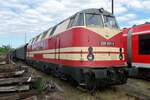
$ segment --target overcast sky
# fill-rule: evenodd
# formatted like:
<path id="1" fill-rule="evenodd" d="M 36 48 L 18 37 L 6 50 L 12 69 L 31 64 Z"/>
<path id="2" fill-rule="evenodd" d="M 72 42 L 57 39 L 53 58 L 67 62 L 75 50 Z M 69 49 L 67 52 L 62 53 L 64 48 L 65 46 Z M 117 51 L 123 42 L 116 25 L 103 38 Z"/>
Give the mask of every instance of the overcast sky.
<path id="1" fill-rule="evenodd" d="M 111 0 L 0 0 L 0 46 L 2 45 L 6 45 L 10 44 L 13 47 L 17 47 L 23 44 L 24 44 L 24 40 L 25 32 L 27 35 L 27 40 L 31 39 L 33 37 L 43 31 L 54 25 L 78 11 L 88 8 L 103 8 L 109 11 L 111 11 Z M 150 0 L 114 0 L 115 2 L 115 15 L 119 24 L 121 28 L 125 27 L 129 27 L 135 24 L 141 24 L 147 21 L 149 21 L 150 23 Z"/>

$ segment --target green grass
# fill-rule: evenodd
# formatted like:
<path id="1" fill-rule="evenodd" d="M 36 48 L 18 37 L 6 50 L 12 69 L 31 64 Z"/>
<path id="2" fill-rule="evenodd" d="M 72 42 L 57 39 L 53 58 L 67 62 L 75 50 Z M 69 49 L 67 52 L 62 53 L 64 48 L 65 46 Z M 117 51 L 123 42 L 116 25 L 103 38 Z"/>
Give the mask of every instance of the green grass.
<path id="1" fill-rule="evenodd" d="M 0 55 L 7 54 L 8 53 L 10 49 L 6 48 L 4 48 L 0 47 Z"/>

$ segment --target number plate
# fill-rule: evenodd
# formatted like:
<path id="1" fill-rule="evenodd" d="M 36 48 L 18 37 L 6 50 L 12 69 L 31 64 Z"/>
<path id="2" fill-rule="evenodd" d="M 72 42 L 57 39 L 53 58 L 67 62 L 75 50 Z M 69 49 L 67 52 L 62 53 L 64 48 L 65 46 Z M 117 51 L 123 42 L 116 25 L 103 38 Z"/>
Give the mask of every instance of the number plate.
<path id="1" fill-rule="evenodd" d="M 108 41 L 110 42 L 103 41 L 101 43 L 100 41 L 100 46 L 115 46 L 115 42 L 112 42 Z"/>

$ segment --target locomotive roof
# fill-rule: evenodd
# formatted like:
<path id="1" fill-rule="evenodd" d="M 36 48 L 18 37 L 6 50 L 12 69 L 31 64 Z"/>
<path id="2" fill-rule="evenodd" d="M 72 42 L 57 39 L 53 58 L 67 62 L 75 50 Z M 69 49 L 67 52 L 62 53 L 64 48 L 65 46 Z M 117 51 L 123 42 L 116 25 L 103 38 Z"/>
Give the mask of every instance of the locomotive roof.
<path id="1" fill-rule="evenodd" d="M 89 9 L 87 9 L 77 12 L 80 13 L 87 13 L 100 14 L 113 16 L 113 14 L 107 11 L 102 8 L 99 9 L 93 8 Z"/>
<path id="2" fill-rule="evenodd" d="M 91 9 L 86 9 L 78 12 L 67 18 L 63 20 L 59 23 L 54 26 L 56 26 L 63 22 L 64 21 L 79 13 L 87 13 L 96 14 L 100 14 L 104 15 L 115 16 L 113 14 L 107 11 L 102 8 L 99 9 L 95 8 L 89 8 Z"/>
<path id="3" fill-rule="evenodd" d="M 107 11 L 102 8 L 97 9 L 99 8 L 92 8 L 88 9 L 82 10 L 78 12 L 67 18 L 63 20 L 59 23 L 51 27 L 47 30 L 46 31 L 47 31 L 52 28 L 58 25 L 64 21 L 68 19 L 77 14 L 82 13 L 87 13 L 96 14 L 100 14 L 104 15 L 115 16 L 113 14 Z M 33 38 L 31 39 L 33 39 L 40 35 L 44 33 L 45 31 L 43 32 L 42 33 L 38 35 Z"/>
<path id="4" fill-rule="evenodd" d="M 143 25 L 150 24 L 150 22 L 145 22 L 145 23 L 137 25 L 133 25 L 132 27 L 142 26 Z"/>

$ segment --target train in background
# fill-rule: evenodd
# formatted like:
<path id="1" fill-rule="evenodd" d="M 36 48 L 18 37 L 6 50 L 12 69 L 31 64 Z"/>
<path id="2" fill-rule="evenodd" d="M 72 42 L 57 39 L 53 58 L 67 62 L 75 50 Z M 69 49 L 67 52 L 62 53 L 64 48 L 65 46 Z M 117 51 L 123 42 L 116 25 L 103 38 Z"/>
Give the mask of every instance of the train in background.
<path id="1" fill-rule="evenodd" d="M 125 60 L 125 51 L 123 47 L 122 35 L 121 31 L 118 26 L 114 15 L 108 12 L 103 9 L 87 9 L 82 11 L 81 11 L 68 18 L 56 25 L 50 28 L 44 32 L 31 39 L 28 44 L 15 50 L 15 58 L 23 60 L 27 62 L 27 64 L 31 65 L 45 72 L 50 73 L 62 79 L 70 80 L 72 82 L 89 89 L 93 89 L 97 87 L 122 84 L 126 83 L 128 74 L 126 65 Z M 23 57 L 19 56 L 22 55 Z"/>
<path id="2" fill-rule="evenodd" d="M 131 75 L 132 77 L 132 75 L 137 77 L 141 77 L 147 79 L 149 79 L 150 81 L 150 24 L 149 22 L 145 22 L 147 23 L 139 25 L 134 25 L 134 26 L 130 28 L 126 28 L 122 30 L 123 36 L 123 42 L 125 50 L 125 58 L 129 67 L 132 68 L 133 68 Z"/>
<path id="3" fill-rule="evenodd" d="M 24 44 L 26 45 L 23 45 L 17 48 L 12 51 L 10 51 L 10 58 L 13 59 L 25 61 L 26 59 L 27 49 L 27 45 L 29 44 Z"/>

